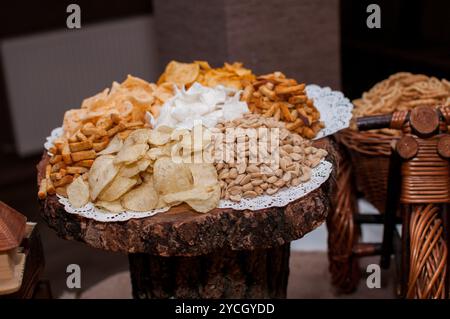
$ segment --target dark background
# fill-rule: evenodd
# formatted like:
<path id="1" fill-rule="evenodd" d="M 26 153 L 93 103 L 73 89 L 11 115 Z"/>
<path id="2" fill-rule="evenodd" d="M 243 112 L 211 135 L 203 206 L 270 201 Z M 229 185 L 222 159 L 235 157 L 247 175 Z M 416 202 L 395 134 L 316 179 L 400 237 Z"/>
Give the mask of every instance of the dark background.
<path id="1" fill-rule="evenodd" d="M 358 97 L 377 82 L 398 71 L 409 71 L 450 79 L 450 25 L 447 20 L 450 9 L 450 1 L 400 0 L 380 0 L 376 1 L 342 0 L 340 5 L 341 27 L 341 74 L 342 92 L 351 99 Z M 69 3 L 75 2 L 82 7 L 84 25 L 136 15 L 152 14 L 153 10 L 152 2 L 148 0 L 125 1 L 111 0 L 83 1 L 22 1 L 2 2 L 0 6 L 0 41 L 7 38 L 58 29 L 65 24 L 65 9 Z M 0 199 L 23 213 L 33 220 L 39 221 L 36 194 L 36 176 L 35 166 L 39 160 L 41 154 L 36 154 L 22 158 L 15 153 L 14 140 L 11 125 L 2 64 L 0 65 Z M 47 276 L 52 279 L 55 295 L 61 293 L 64 282 L 56 279 L 65 277 L 64 266 L 70 257 L 86 267 L 92 266 L 97 270 L 82 278 L 87 286 L 117 271 L 127 268 L 126 256 L 97 251 L 94 255 L 91 249 L 81 244 L 62 241 L 41 222 L 40 228 L 43 234 L 44 245 L 47 255 Z M 382 28 L 378 30 L 366 28 L 366 8 L 369 3 L 380 4 L 382 17 Z"/>

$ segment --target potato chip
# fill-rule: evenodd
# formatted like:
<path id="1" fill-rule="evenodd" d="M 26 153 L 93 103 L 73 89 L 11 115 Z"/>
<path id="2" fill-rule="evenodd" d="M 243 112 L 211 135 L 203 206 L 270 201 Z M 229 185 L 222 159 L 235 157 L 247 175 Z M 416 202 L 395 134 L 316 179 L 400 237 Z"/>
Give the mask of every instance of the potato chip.
<path id="1" fill-rule="evenodd" d="M 159 146 L 164 145 L 170 141 L 171 139 L 171 134 L 173 130 L 172 128 L 168 128 L 167 126 L 161 126 L 156 129 L 150 131 L 150 136 L 149 140 L 150 144 L 157 145 Z"/>
<path id="2" fill-rule="evenodd" d="M 150 138 L 150 134 L 151 130 L 149 129 L 137 129 L 130 133 L 128 137 L 126 139 L 124 143 L 125 148 L 126 147 L 137 144 L 146 144 L 149 140 Z"/>
<path id="3" fill-rule="evenodd" d="M 220 185 L 218 184 L 216 185 L 212 185 L 205 188 L 204 190 L 209 196 L 208 198 L 204 200 L 196 199 L 186 201 L 187 204 L 192 208 L 198 212 L 204 213 L 208 212 L 213 209 L 216 208 L 220 200 L 221 192 Z"/>
<path id="4" fill-rule="evenodd" d="M 166 102 L 168 100 L 173 97 L 174 93 L 174 85 L 173 83 L 169 83 L 167 82 L 168 83 L 163 83 L 160 85 L 158 87 L 154 93 L 154 95 L 161 103 L 161 104 Z"/>
<path id="5" fill-rule="evenodd" d="M 220 200 L 221 192 L 220 186 L 218 180 L 217 171 L 212 163 L 194 163 L 192 164 L 187 164 L 190 170 L 194 181 L 194 185 L 203 189 L 203 194 L 199 191 L 198 197 L 186 201 L 186 203 L 194 209 L 199 212 L 206 212 L 217 207 Z"/>
<path id="6" fill-rule="evenodd" d="M 135 176 L 141 172 L 146 170 L 151 163 L 151 160 L 146 158 L 142 158 L 142 159 L 134 163 L 127 165 L 122 166 L 119 172 L 119 175 L 123 177 L 131 177 Z"/>
<path id="7" fill-rule="evenodd" d="M 127 147 L 123 147 L 119 152 L 114 160 L 114 164 L 125 164 L 127 165 L 135 162 L 139 160 L 144 157 L 146 153 L 149 148 L 148 144 L 136 144 Z"/>
<path id="8" fill-rule="evenodd" d="M 89 188 L 88 184 L 84 181 L 82 177 L 81 176 L 77 178 L 67 187 L 67 193 L 69 201 L 72 205 L 73 207 L 78 208 L 79 208 L 85 205 L 89 202 Z"/>
<path id="9" fill-rule="evenodd" d="M 176 61 L 171 61 L 166 67 L 164 74 L 164 78 L 166 82 L 174 83 L 180 86 L 191 84 L 195 81 L 199 74 L 200 68 L 198 64 L 181 63 Z"/>
<path id="10" fill-rule="evenodd" d="M 146 155 L 149 159 L 154 160 L 158 159 L 158 158 L 166 156 L 170 156 L 170 152 L 168 155 L 165 151 L 165 148 L 163 147 L 154 147 L 149 150 Z"/>
<path id="11" fill-rule="evenodd" d="M 121 212 L 125 210 L 123 206 L 121 204 L 120 200 L 117 200 L 112 202 L 106 201 L 99 201 L 95 202 L 95 206 L 100 208 L 106 210 L 106 212 L 117 213 Z"/>
<path id="12" fill-rule="evenodd" d="M 167 203 L 166 203 L 162 197 L 163 196 L 159 196 L 158 201 L 158 202 L 155 207 L 155 209 L 163 208 L 168 207 L 172 206 Z M 181 204 L 181 202 L 177 202 L 179 203 L 173 203 L 172 207 L 173 206 L 175 206 Z"/>
<path id="13" fill-rule="evenodd" d="M 163 194 L 163 195 L 176 192 L 184 191 L 192 188 L 192 175 L 188 167 L 183 163 L 174 163 L 170 158 L 166 157 L 162 157 L 155 161 L 153 169 L 154 173 L 154 182 L 155 188 L 159 194 Z"/>
<path id="14" fill-rule="evenodd" d="M 153 209 L 157 206 L 158 202 L 158 195 L 154 187 L 152 179 L 143 183 L 139 186 L 125 194 L 121 200 L 122 205 L 127 209 L 135 211 L 147 211 Z"/>
<path id="15" fill-rule="evenodd" d="M 120 151 L 120 150 L 123 146 L 123 142 L 122 139 L 120 139 L 119 135 L 116 135 L 109 143 L 107 147 L 103 150 L 97 153 L 97 155 L 103 155 L 114 154 Z"/>
<path id="16" fill-rule="evenodd" d="M 175 129 L 171 134 L 171 140 L 176 141 L 182 141 L 184 137 L 184 136 L 192 134 L 191 133 L 191 131 L 187 129 Z"/>
<path id="17" fill-rule="evenodd" d="M 194 185 L 198 185 L 207 186 L 214 185 L 218 184 L 218 177 L 216 169 L 212 163 L 192 163 L 187 165 L 192 175 Z"/>
<path id="18" fill-rule="evenodd" d="M 92 200 L 95 200 L 105 187 L 110 184 L 119 171 L 119 169 L 114 163 L 115 156 L 111 155 L 103 155 L 96 158 L 89 172 L 88 180 L 90 192 L 90 196 Z"/>
<path id="19" fill-rule="evenodd" d="M 102 191 L 99 196 L 98 195 L 99 200 L 106 201 L 114 201 L 118 199 L 123 195 L 129 191 L 132 187 L 136 185 L 137 181 L 137 178 L 130 178 L 117 175 L 114 179 L 111 184 Z"/>
<path id="20" fill-rule="evenodd" d="M 128 75 L 127 78 L 120 86 L 124 88 L 132 89 L 136 89 L 136 88 L 144 90 L 148 92 L 153 92 L 155 88 L 155 86 L 140 78 L 132 76 L 133 75 Z"/>
<path id="21" fill-rule="evenodd" d="M 163 195 L 163 200 L 169 204 L 171 204 L 174 202 L 185 202 L 191 200 L 198 200 L 203 201 L 208 199 L 211 195 L 208 191 L 212 190 L 212 188 L 210 187 L 204 187 L 198 186 L 200 187 L 195 187 L 187 190 L 178 192 L 170 193 Z"/>

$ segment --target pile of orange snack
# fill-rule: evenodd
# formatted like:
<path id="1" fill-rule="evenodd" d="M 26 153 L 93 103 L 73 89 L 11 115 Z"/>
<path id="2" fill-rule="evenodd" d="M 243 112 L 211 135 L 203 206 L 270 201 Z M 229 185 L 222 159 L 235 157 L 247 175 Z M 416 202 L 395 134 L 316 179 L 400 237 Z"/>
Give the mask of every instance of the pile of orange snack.
<path id="1" fill-rule="evenodd" d="M 246 101 L 251 112 L 263 114 L 266 117 L 273 117 L 277 120 L 287 122 L 286 126 L 290 131 L 294 131 L 302 136 L 310 139 L 316 136 L 317 134 L 324 126 L 320 120 L 320 114 L 314 105 L 312 100 L 307 97 L 304 83 L 298 83 L 295 79 L 287 78 L 282 72 L 276 72 L 257 77 L 256 81 L 245 87 L 242 99 Z"/>
<path id="2" fill-rule="evenodd" d="M 63 196 L 67 196 L 66 191 L 66 186 L 70 184 L 76 178 L 81 175 L 87 180 L 87 174 L 99 152 L 105 149 L 113 137 L 117 134 L 123 141 L 133 130 L 144 127 L 144 122 L 140 121 L 130 122 L 114 113 L 110 115 L 91 120 L 83 124 L 81 128 L 68 138 L 64 138 L 55 142 L 53 147 L 48 152 L 52 154 L 46 167 L 45 174 L 45 179 L 42 180 L 38 194 L 39 198 L 45 198 L 47 194 L 53 194 L 57 193 Z"/>
<path id="3" fill-rule="evenodd" d="M 171 83 L 188 88 L 195 82 L 197 82 L 208 87 L 214 87 L 218 85 L 234 88 L 240 90 L 250 83 L 255 80 L 255 76 L 250 69 L 244 68 L 242 63 L 236 62 L 232 64 L 224 63 L 224 66 L 219 68 L 212 68 L 207 61 L 195 61 L 192 63 L 183 63 L 172 61 L 166 66 L 164 73 L 160 77 L 157 83 L 159 85 L 166 83 Z"/>

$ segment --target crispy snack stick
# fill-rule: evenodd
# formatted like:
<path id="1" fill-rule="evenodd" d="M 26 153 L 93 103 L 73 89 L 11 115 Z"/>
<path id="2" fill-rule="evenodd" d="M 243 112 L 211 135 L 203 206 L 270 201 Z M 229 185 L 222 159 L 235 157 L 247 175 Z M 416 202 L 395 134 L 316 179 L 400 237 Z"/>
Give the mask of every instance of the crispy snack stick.
<path id="1" fill-rule="evenodd" d="M 104 118 L 100 118 L 96 124 L 97 128 L 99 128 L 107 131 L 107 130 L 111 128 L 113 124 L 113 119 L 112 121 L 111 117 L 102 117 Z"/>
<path id="2" fill-rule="evenodd" d="M 292 122 L 293 120 L 290 112 L 288 106 L 288 104 L 284 102 L 280 102 L 280 109 L 285 120 Z"/>
<path id="3" fill-rule="evenodd" d="M 98 152 L 104 149 L 108 146 L 109 142 L 109 139 L 106 135 L 102 140 L 102 141 L 95 143 L 93 143 L 93 149 L 97 152 Z"/>
<path id="4" fill-rule="evenodd" d="M 297 95 L 289 98 L 288 102 L 292 104 L 297 104 L 304 103 L 308 100 L 307 99 L 306 95 Z"/>
<path id="5" fill-rule="evenodd" d="M 72 162 L 70 151 L 69 143 L 66 142 L 63 147 L 61 153 L 62 153 L 62 157 L 65 164 L 70 165 Z"/>
<path id="6" fill-rule="evenodd" d="M 301 119 L 297 118 L 294 122 L 286 124 L 286 128 L 290 130 L 295 130 L 300 127 L 304 125 L 303 121 Z"/>
<path id="7" fill-rule="evenodd" d="M 87 140 L 87 138 L 84 134 L 79 131 L 76 133 L 76 136 L 79 141 L 83 141 Z"/>
<path id="8" fill-rule="evenodd" d="M 107 131 L 105 129 L 101 128 L 95 127 L 93 123 L 89 122 L 90 123 L 86 123 L 81 129 L 81 132 L 88 137 L 92 135 L 104 136 L 107 135 Z"/>
<path id="9" fill-rule="evenodd" d="M 263 115 L 265 117 L 272 117 L 278 109 L 279 107 L 278 103 L 274 103 Z"/>
<path id="10" fill-rule="evenodd" d="M 120 132 L 126 129 L 125 123 L 121 122 L 114 127 L 108 130 L 107 133 L 108 136 L 111 137 Z"/>
<path id="11" fill-rule="evenodd" d="M 62 155 L 53 155 L 51 158 L 50 156 L 49 163 L 53 165 L 57 163 L 62 161 Z"/>
<path id="12" fill-rule="evenodd" d="M 77 152 L 70 154 L 73 162 L 78 162 L 83 160 L 94 159 L 96 158 L 96 154 L 95 150 L 86 150 L 88 151 L 83 151 Z"/>
<path id="13" fill-rule="evenodd" d="M 66 167 L 66 164 L 62 161 L 55 163 L 52 167 L 51 172 L 54 173 L 59 172 L 61 169 Z"/>
<path id="14" fill-rule="evenodd" d="M 38 197 L 41 199 L 45 199 L 47 195 L 47 181 L 46 179 L 42 179 L 39 186 Z"/>
<path id="15" fill-rule="evenodd" d="M 127 128 L 127 129 L 139 127 L 144 125 L 144 123 L 139 121 L 135 121 L 137 122 L 133 122 L 125 123 L 125 128 Z"/>
<path id="16" fill-rule="evenodd" d="M 245 101 L 247 101 L 253 93 L 254 91 L 254 89 L 252 85 L 247 85 L 244 90 L 242 94 L 242 99 Z"/>
<path id="17" fill-rule="evenodd" d="M 88 171 L 90 169 L 83 167 L 68 166 L 66 169 L 68 174 L 74 175 L 77 174 L 82 174 Z"/>
<path id="18" fill-rule="evenodd" d="M 78 151 L 88 150 L 93 148 L 93 144 L 90 140 L 86 140 L 84 141 L 73 143 L 69 143 L 70 151 L 73 152 L 80 152 Z"/>
<path id="19" fill-rule="evenodd" d="M 74 163 L 73 166 L 83 167 L 90 168 L 92 165 L 94 161 L 94 160 L 90 159 L 92 160 L 84 160 Z"/>
<path id="20" fill-rule="evenodd" d="M 305 84 L 303 82 L 302 84 L 291 86 L 279 85 L 276 87 L 275 88 L 275 93 L 278 94 L 292 94 L 297 92 L 301 93 L 303 92 L 305 88 Z"/>
<path id="21" fill-rule="evenodd" d="M 73 181 L 74 177 L 70 175 L 65 175 L 64 177 L 59 180 L 55 181 L 54 184 L 54 185 L 56 188 L 70 184 Z"/>
<path id="22" fill-rule="evenodd" d="M 279 121 L 281 117 L 281 111 L 279 107 L 279 104 L 277 104 L 278 106 L 277 110 L 276 110 L 274 115 L 273 116 L 276 121 Z"/>
<path id="23" fill-rule="evenodd" d="M 259 90 L 262 94 L 271 99 L 275 99 L 276 97 L 276 96 L 275 92 L 271 90 L 265 85 L 259 88 Z"/>
<path id="24" fill-rule="evenodd" d="M 55 189 L 53 185 L 52 181 L 50 177 L 51 177 L 51 173 L 52 167 L 49 163 L 46 167 L 45 173 L 46 185 L 46 192 L 49 194 L 53 194 L 55 193 Z"/>
<path id="25" fill-rule="evenodd" d="M 55 188 L 51 180 L 52 179 L 46 179 L 47 183 L 47 189 L 46 189 L 48 194 L 52 195 L 55 194 Z"/>
<path id="26" fill-rule="evenodd" d="M 51 146 L 49 149 L 49 153 L 53 154 L 54 155 L 58 153 L 58 149 L 54 146 Z"/>

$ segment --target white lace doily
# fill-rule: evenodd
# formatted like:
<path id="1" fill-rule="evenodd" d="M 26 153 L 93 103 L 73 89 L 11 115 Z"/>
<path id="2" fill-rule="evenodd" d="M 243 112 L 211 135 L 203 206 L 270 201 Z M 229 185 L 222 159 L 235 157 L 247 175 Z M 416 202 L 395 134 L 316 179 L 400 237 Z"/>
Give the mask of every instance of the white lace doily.
<path id="1" fill-rule="evenodd" d="M 115 222 L 126 221 L 135 218 L 135 219 L 148 217 L 153 216 L 159 213 L 164 212 L 169 210 L 170 208 L 157 209 L 145 212 L 125 211 L 118 213 L 114 213 L 106 211 L 94 206 L 93 203 L 89 203 L 84 206 L 80 208 L 74 208 L 71 204 L 68 199 L 62 196 L 57 195 L 59 202 L 64 205 L 65 210 L 69 213 L 78 215 L 98 221 L 103 222 Z"/>
<path id="2" fill-rule="evenodd" d="M 324 122 L 325 126 L 317 135 L 314 139 L 319 139 L 333 134 L 343 129 L 348 128 L 352 117 L 353 106 L 349 99 L 344 96 L 341 92 L 332 90 L 328 87 L 323 88 L 317 85 L 307 85 L 306 88 L 307 96 L 313 100 L 316 107 L 320 113 L 320 120 Z"/>
<path id="3" fill-rule="evenodd" d="M 284 188 L 273 195 L 263 195 L 253 198 L 243 198 L 240 202 L 236 202 L 228 200 L 220 200 L 218 207 L 221 208 L 231 208 L 237 210 L 258 210 L 271 207 L 282 207 L 306 195 L 316 189 L 327 180 L 332 170 L 332 165 L 329 161 L 322 160 L 319 165 L 312 169 L 311 178 L 308 182 L 300 184 L 294 187 Z"/>
<path id="4" fill-rule="evenodd" d="M 316 189 L 329 178 L 332 168 L 332 164 L 324 160 L 311 171 L 311 179 L 307 182 L 299 185 L 295 187 L 285 188 L 273 195 L 264 195 L 249 199 L 243 199 L 239 202 L 235 202 L 227 200 L 220 200 L 218 208 L 230 208 L 238 210 L 257 210 L 275 206 L 281 207 L 306 195 Z M 306 89 L 308 97 L 312 98 L 321 115 L 321 119 L 325 124 L 325 128 L 321 130 L 315 139 L 317 139 L 331 135 L 338 131 L 348 127 L 351 119 L 353 106 L 350 102 L 341 92 L 333 91 L 329 88 L 322 88 L 316 85 L 308 85 Z M 113 213 L 102 210 L 89 203 L 81 208 L 74 208 L 66 198 L 58 195 L 59 202 L 64 205 L 65 209 L 68 213 L 75 214 L 88 218 L 103 222 L 111 222 L 126 221 L 133 218 L 142 218 L 149 217 L 161 212 L 167 211 L 169 208 L 154 210 L 146 212 L 142 212 L 126 211 L 118 213 Z M 63 131 L 61 127 L 52 130 L 51 134 L 46 140 L 44 146 L 48 151 L 55 140 L 62 135 Z"/>
<path id="5" fill-rule="evenodd" d="M 58 127 L 54 129 L 53 129 L 50 135 L 46 138 L 46 142 L 44 143 L 44 147 L 47 151 L 52 147 L 55 140 L 63 135 L 63 129 L 62 127 Z M 50 152 L 49 155 L 51 155 Z"/>

